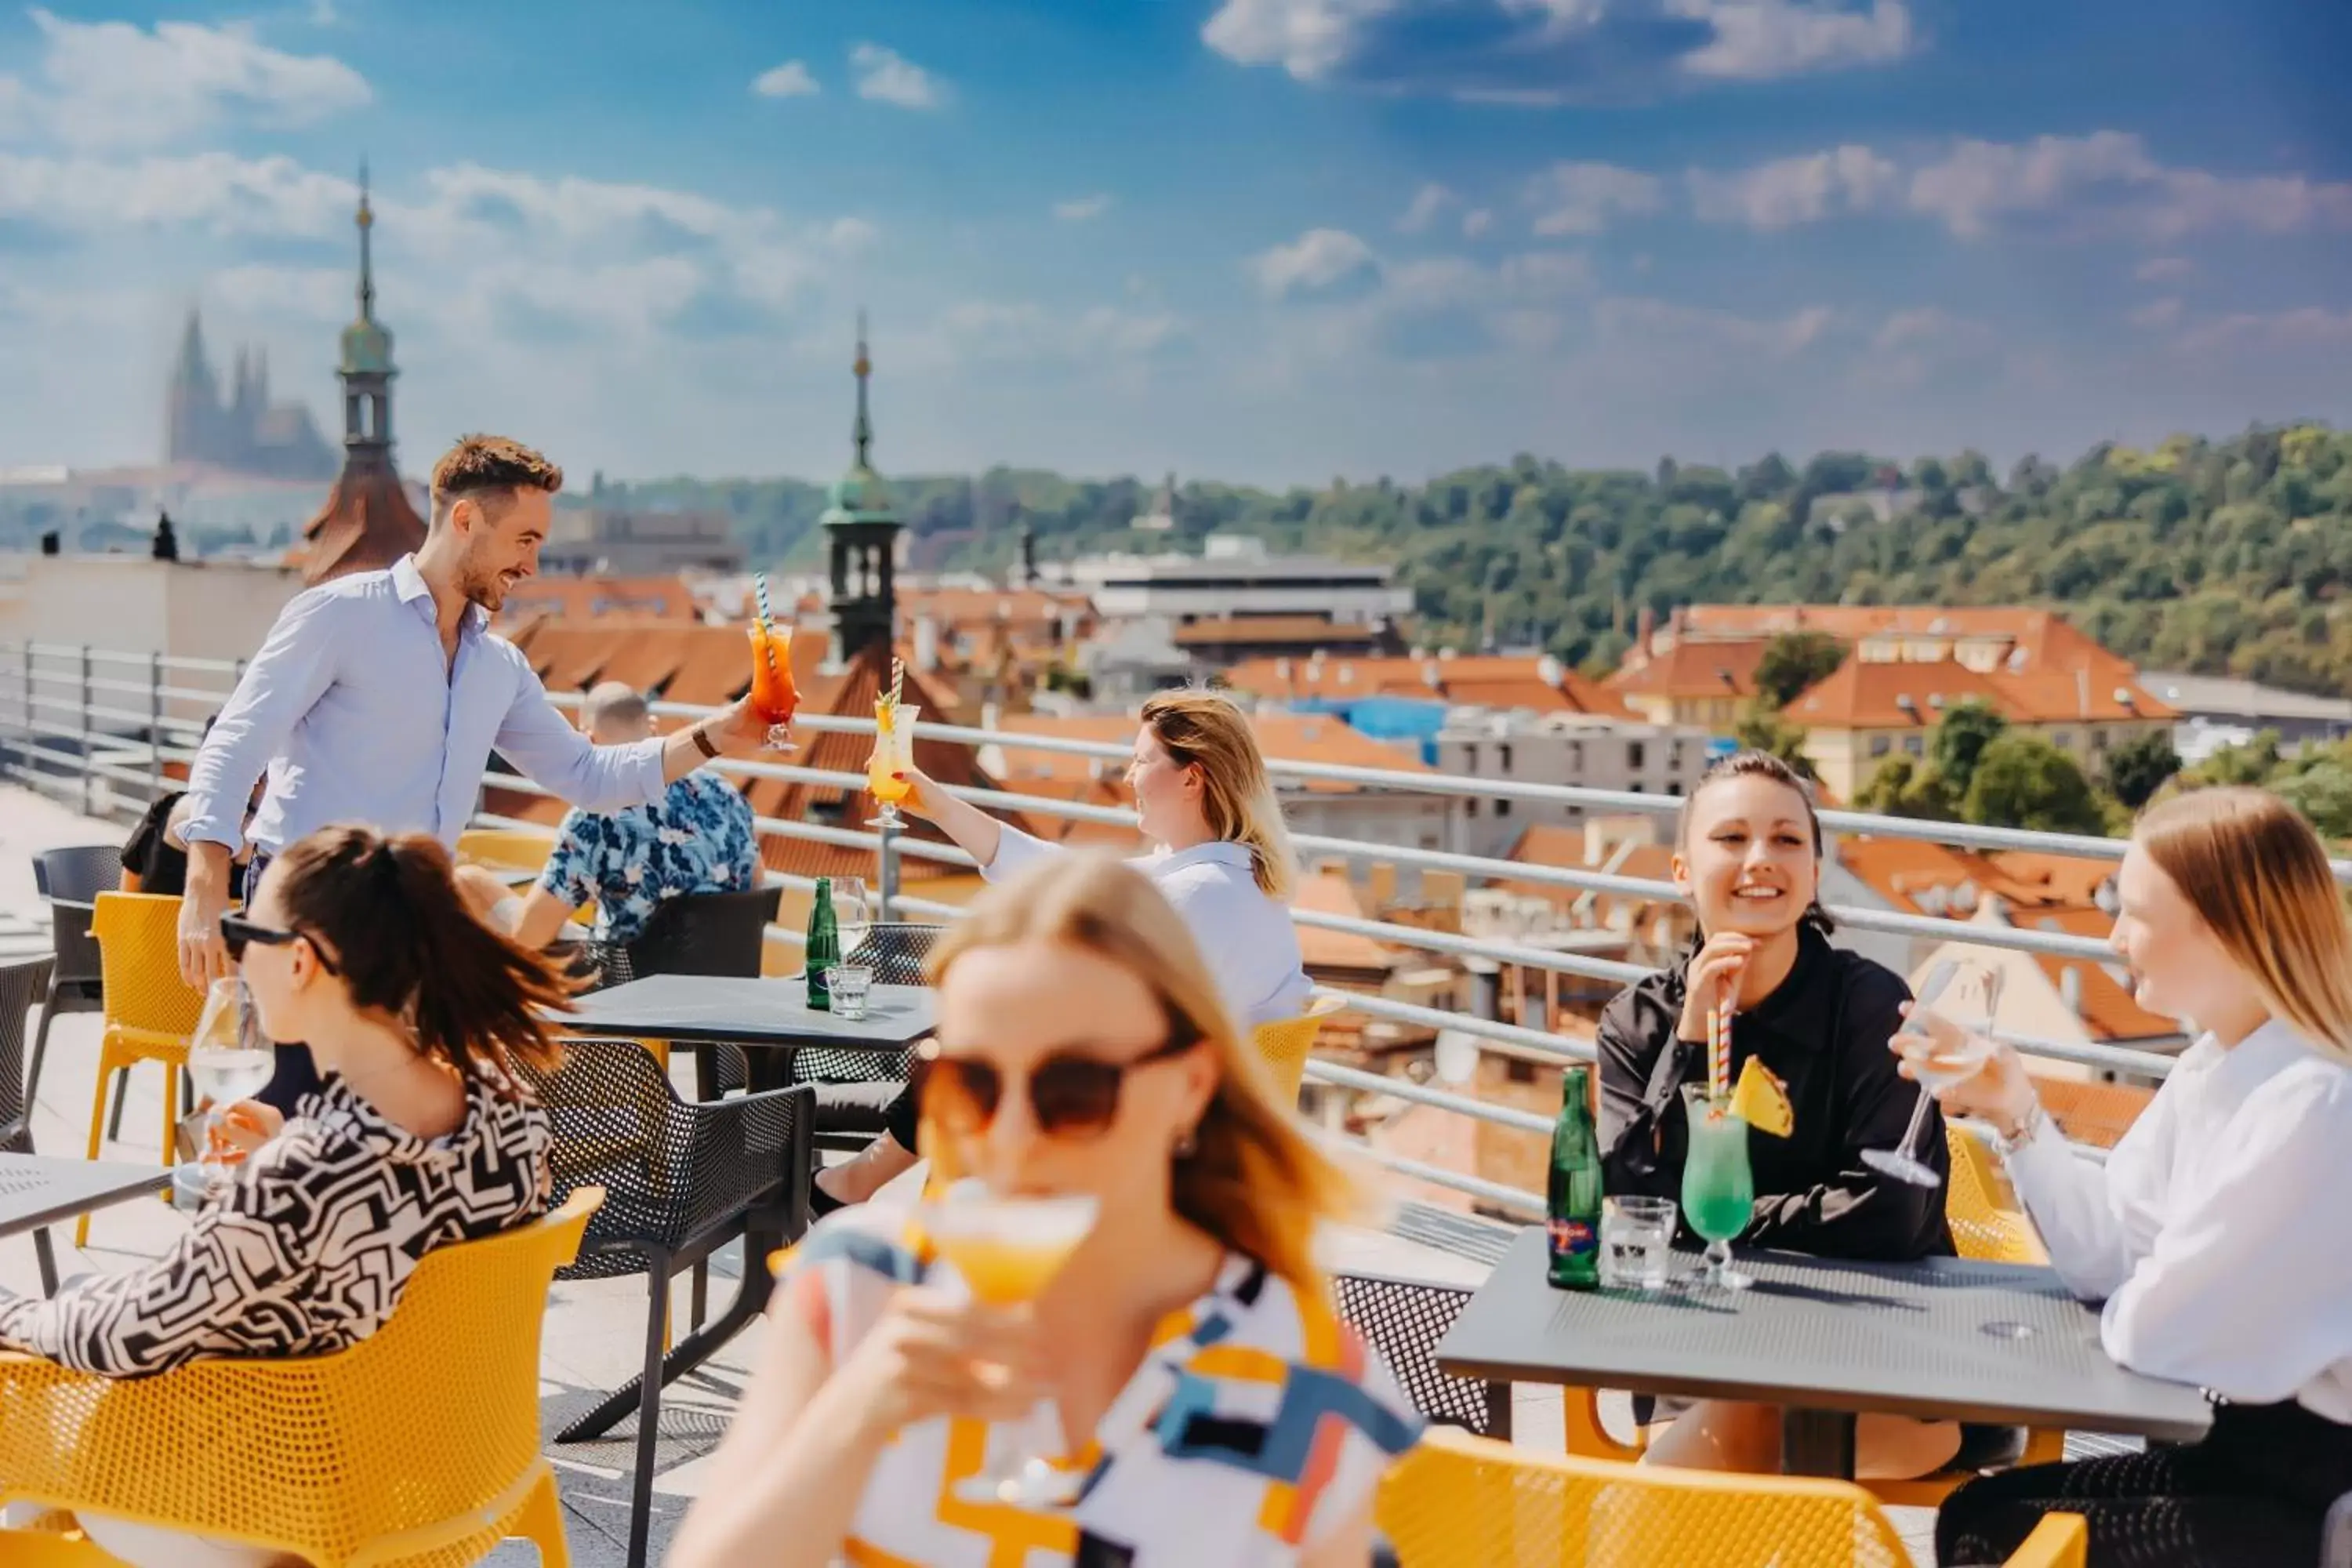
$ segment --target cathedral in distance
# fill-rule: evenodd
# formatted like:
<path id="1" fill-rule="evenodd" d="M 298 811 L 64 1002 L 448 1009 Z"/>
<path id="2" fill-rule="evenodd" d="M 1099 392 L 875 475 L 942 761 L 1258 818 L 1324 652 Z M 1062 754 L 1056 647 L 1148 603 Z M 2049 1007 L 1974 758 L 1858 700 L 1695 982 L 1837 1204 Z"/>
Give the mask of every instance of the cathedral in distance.
<path id="1" fill-rule="evenodd" d="M 237 350 L 229 387 L 226 395 L 207 355 L 198 313 L 192 308 L 166 393 L 166 461 L 202 464 L 246 476 L 292 480 L 321 480 L 335 478 L 341 464 L 336 451 L 320 434 L 310 409 L 298 402 L 271 404 L 266 354 L 245 347 Z"/>

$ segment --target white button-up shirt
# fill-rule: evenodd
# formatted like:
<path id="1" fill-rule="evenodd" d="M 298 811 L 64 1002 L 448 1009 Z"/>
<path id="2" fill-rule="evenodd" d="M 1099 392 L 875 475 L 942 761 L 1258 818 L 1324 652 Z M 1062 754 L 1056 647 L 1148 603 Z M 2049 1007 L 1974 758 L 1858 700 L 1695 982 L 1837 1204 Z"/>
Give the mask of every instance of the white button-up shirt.
<path id="1" fill-rule="evenodd" d="M 1221 839 L 1180 851 L 1164 849 L 1128 862 L 1152 879 L 1188 926 L 1236 1020 L 1244 1027 L 1297 1016 L 1307 1009 L 1310 989 L 1289 911 L 1257 888 L 1251 852 L 1244 845 Z M 996 855 L 982 872 L 991 881 L 1003 879 L 1043 856 L 1061 852 L 1059 847 L 1003 824 Z"/>
<path id="2" fill-rule="evenodd" d="M 387 570 L 344 576 L 307 591 L 289 601 L 220 713 L 191 771 L 184 838 L 239 847 L 242 808 L 266 768 L 269 784 L 249 829 L 254 843 L 273 853 L 331 824 L 357 821 L 386 833 L 425 831 L 451 847 L 472 814 L 492 749 L 561 799 L 591 811 L 651 805 L 665 797 L 661 740 L 596 747 L 552 707 L 539 679 L 519 648 L 487 629 L 488 614 L 469 605 L 461 626 L 454 664 L 443 651 L 431 592 L 409 555 Z"/>
<path id="3" fill-rule="evenodd" d="M 2352 1425 L 2352 1067 L 2312 1047 L 2294 1027 L 2273 1019 L 2229 1049 L 2207 1035 L 2195 1043 L 2102 1167 L 2078 1158 L 2063 1137 L 2047 1129 L 2009 1157 L 2009 1171 L 2058 1271 L 2079 1298 L 2103 1300 L 2102 1342 L 2116 1362 L 2144 1373 L 2202 1386 L 2241 1404 L 2275 1403 L 2292 1397 L 2325 1418 Z"/>

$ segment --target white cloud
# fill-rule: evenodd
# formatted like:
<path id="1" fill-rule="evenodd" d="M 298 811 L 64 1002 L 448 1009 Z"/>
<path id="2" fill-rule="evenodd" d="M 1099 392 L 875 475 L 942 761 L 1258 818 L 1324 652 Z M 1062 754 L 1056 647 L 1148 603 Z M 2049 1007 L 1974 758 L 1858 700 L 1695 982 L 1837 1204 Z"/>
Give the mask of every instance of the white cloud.
<path id="1" fill-rule="evenodd" d="M 781 99 L 820 94 L 822 89 L 804 61 L 793 59 L 772 68 L 756 78 L 752 84 L 752 91 L 759 96 Z"/>
<path id="2" fill-rule="evenodd" d="M 947 89 L 936 76 L 886 47 L 871 43 L 858 43 L 851 51 L 850 59 L 856 73 L 855 89 L 860 98 L 913 110 L 930 110 L 943 105 Z"/>
<path id="3" fill-rule="evenodd" d="M 1838 216 L 1871 211 L 1899 194 L 1901 182 L 1898 166 L 1866 147 L 1850 144 L 1808 155 L 1779 159 L 1724 175 L 1694 169 L 1686 176 L 1696 215 L 1705 221 L 1739 223 L 1759 230 L 1774 230 Z"/>
<path id="4" fill-rule="evenodd" d="M 879 237 L 876 226 L 865 219 L 854 216 L 844 216 L 834 221 L 825 231 L 826 242 L 836 251 L 845 256 L 862 255 L 871 247 Z"/>
<path id="5" fill-rule="evenodd" d="M 2195 265 L 2188 259 L 2175 257 L 2151 258 L 2140 264 L 2132 274 L 2136 281 L 2147 283 L 2176 282 L 2186 280 L 2196 274 Z"/>
<path id="6" fill-rule="evenodd" d="M 952 307 L 941 317 L 940 328 L 953 355 L 959 360 L 1002 363 L 1065 362 L 1086 366 L 1145 361 L 1171 348 L 1186 335 L 1176 317 L 1164 311 L 1138 311 L 1097 304 L 1074 313 L 1029 302 L 968 301 Z"/>
<path id="7" fill-rule="evenodd" d="M 125 22 L 79 23 L 37 7 L 30 12 L 44 47 L 37 85 L 0 77 L 0 130 L 12 121 L 69 146 L 92 149 L 161 146 L 203 132 L 236 115 L 268 127 L 303 126 L 372 102 L 372 89 L 356 70 L 330 56 L 296 56 L 262 45 L 245 26 L 160 22 L 151 31 Z"/>
<path id="8" fill-rule="evenodd" d="M 352 181 L 307 169 L 281 154 L 249 161 L 215 151 L 189 156 L 112 161 L 80 155 L 59 157 L 0 153 L 0 215 L 59 229 L 86 232 L 121 226 L 185 226 L 215 234 L 276 237 L 322 237 L 349 223 L 358 195 Z"/>
<path id="9" fill-rule="evenodd" d="M 2177 297 L 2167 297 L 2151 301 L 2130 311 L 2126 319 L 2133 327 L 2152 331 L 2168 331 L 2179 324 L 2183 315 L 2184 301 Z"/>
<path id="10" fill-rule="evenodd" d="M 1988 343 L 1993 339 L 1990 331 L 1980 323 L 1959 318 L 1937 307 L 1919 307 L 1892 312 L 1870 339 L 1872 349 L 1882 353 L 1925 347 Z"/>
<path id="11" fill-rule="evenodd" d="M 2236 313 L 2221 317 L 2184 332 L 2176 346 L 2190 353 L 2250 348 L 2273 353 L 2308 353 L 2315 349 L 2332 353 L 2352 347 L 2352 310 L 2334 310 L 2320 307 L 2304 307 L 2269 313 Z"/>
<path id="12" fill-rule="evenodd" d="M 1638 344 L 1646 348 L 1674 348 L 1701 353 L 1732 349 L 1775 358 L 1790 358 L 1821 342 L 1835 317 L 1829 306 L 1813 305 L 1776 319 L 1755 319 L 1720 310 L 1683 305 L 1652 298 L 1621 297 L 1600 300 L 1594 310 L 1595 331 L 1604 345 Z"/>
<path id="13" fill-rule="evenodd" d="M 1747 79 L 1769 79 L 1819 70 L 1889 62 L 1908 54 L 1916 42 L 1904 0 L 1874 0 L 1863 13 L 1802 0 L 1675 0 L 1672 9 L 1687 17 L 1710 23 L 1716 31 L 1712 41 L 1680 60 L 1682 69 L 1695 76 Z"/>
<path id="14" fill-rule="evenodd" d="M 1297 80 L 1317 80 L 1344 61 L 1356 49 L 1360 25 L 1402 8 L 1404 0 L 1226 0 L 1202 28 L 1204 44 L 1245 66 L 1276 64 Z"/>
<path id="15" fill-rule="evenodd" d="M 1433 182 L 1422 184 L 1395 225 L 1402 233 L 1419 233 L 1426 230 L 1445 209 L 1458 203 L 1459 197 L 1444 184 Z"/>
<path id="16" fill-rule="evenodd" d="M 1599 234 L 1606 229 L 1614 215 L 1652 215 L 1664 208 L 1663 183 L 1654 175 L 1613 165 L 1589 162 L 1562 162 L 1529 180 L 1525 198 L 1538 212 L 1533 226 L 1537 233 L 1549 236 Z"/>
<path id="17" fill-rule="evenodd" d="M 1476 208 L 1465 213 L 1461 221 L 1461 232 L 1465 238 L 1477 238 L 1490 230 L 1494 221 L 1494 213 L 1488 208 Z"/>
<path id="18" fill-rule="evenodd" d="M 1101 216 L 1110 209 L 1114 200 L 1107 194 L 1094 194 L 1087 196 L 1064 200 L 1055 204 L 1052 210 L 1055 218 L 1066 222 L 1084 222 Z"/>
<path id="19" fill-rule="evenodd" d="M 207 300 L 240 316 L 284 318 L 324 325 L 348 321 L 355 309 L 355 277 L 351 268 L 298 268 L 247 264 L 210 274 L 204 291 Z"/>
<path id="20" fill-rule="evenodd" d="M 1382 271 L 1378 258 L 1365 242 L 1350 232 L 1330 228 L 1317 228 L 1306 232 L 1290 243 L 1272 247 L 1248 261 L 1247 268 L 1265 295 L 1277 300 L 1304 300 L 1359 289 L 1378 281 Z"/>

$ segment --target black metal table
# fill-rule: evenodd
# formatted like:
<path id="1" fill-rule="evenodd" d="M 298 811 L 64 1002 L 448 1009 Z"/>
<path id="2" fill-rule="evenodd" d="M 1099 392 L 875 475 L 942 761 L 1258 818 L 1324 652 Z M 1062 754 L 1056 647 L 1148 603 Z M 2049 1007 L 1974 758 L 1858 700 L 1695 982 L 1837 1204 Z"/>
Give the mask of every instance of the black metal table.
<path id="1" fill-rule="evenodd" d="M 1738 1266 L 1758 1280 L 1747 1292 L 1698 1289 L 1562 1291 L 1548 1286 L 1544 1232 L 1524 1231 L 1438 1346 L 1440 1366 L 1457 1376 L 1773 1404 L 1784 1409 L 1783 1470 L 1852 1479 L 1856 1415 L 1870 1412 L 1998 1425 L 2070 1428 L 2192 1441 L 2209 1429 L 2211 1408 L 2199 1390 L 2139 1375 L 2115 1365 L 2099 1342 L 2097 1312 L 2073 1300 L 2051 1268 L 1938 1258 L 1908 1264 L 1853 1263 L 1742 1248 Z M 1678 1252 L 1675 1261 L 1685 1279 L 1696 1271 L 1696 1260 Z"/>
<path id="2" fill-rule="evenodd" d="M 100 1162 L 31 1154 L 0 1153 L 0 1237 L 33 1231 L 43 1291 L 53 1295 L 57 1283 L 55 1263 L 46 1227 L 168 1186 L 172 1176 L 169 1168 L 121 1162 Z"/>
<path id="3" fill-rule="evenodd" d="M 554 1018 L 559 1034 L 627 1038 L 654 1046 L 727 1044 L 744 1047 L 751 1092 L 789 1084 L 794 1053 L 803 1047 L 896 1053 L 929 1035 L 933 1026 L 933 993 L 921 986 L 875 985 L 865 1019 L 852 1020 L 808 1008 L 803 980 L 661 974 L 576 997 L 575 1011 Z M 677 1344 L 664 1362 L 664 1384 L 698 1366 L 761 1313 L 773 1287 L 766 1258 L 792 1239 L 779 1231 L 747 1228 L 737 1294 L 721 1313 Z M 638 1407 L 637 1379 L 626 1385 L 558 1435 L 561 1442 L 593 1438 Z"/>

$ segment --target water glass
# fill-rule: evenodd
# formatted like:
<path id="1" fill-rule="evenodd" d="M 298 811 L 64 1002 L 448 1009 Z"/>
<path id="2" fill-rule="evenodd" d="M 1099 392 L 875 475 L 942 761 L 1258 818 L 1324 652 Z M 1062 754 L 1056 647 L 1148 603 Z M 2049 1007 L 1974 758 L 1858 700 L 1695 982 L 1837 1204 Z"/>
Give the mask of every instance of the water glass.
<path id="1" fill-rule="evenodd" d="M 1662 1290 L 1669 1284 L 1669 1260 L 1677 1212 L 1675 1200 L 1664 1197 L 1631 1196 L 1604 1198 L 1600 1237 L 1601 1284 L 1610 1288 Z"/>
<path id="2" fill-rule="evenodd" d="M 838 964 L 830 969 L 827 976 L 831 990 L 832 1011 L 835 1016 L 850 1021 L 863 1020 L 866 1016 L 869 995 L 874 978 L 874 968 L 862 964 Z"/>

